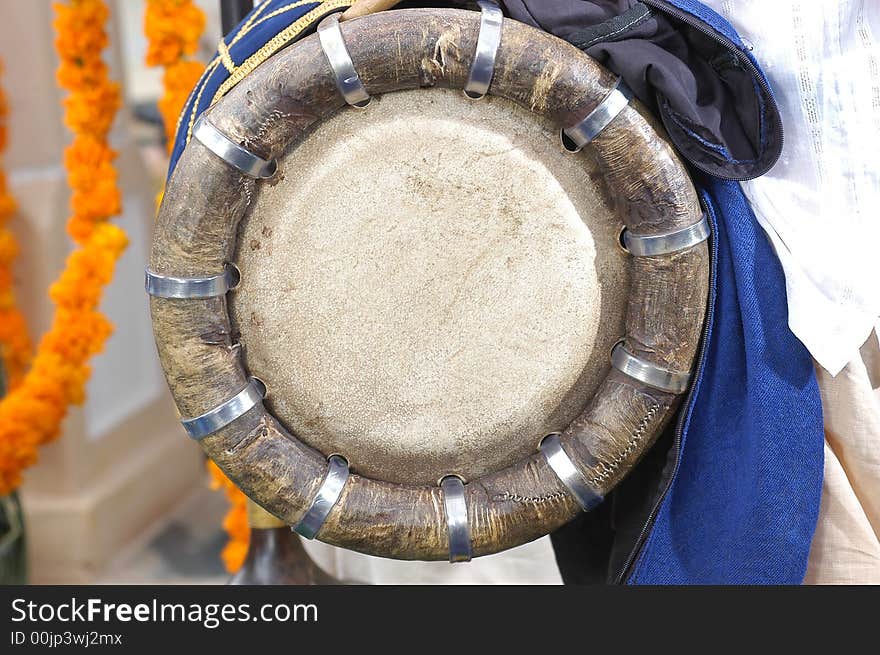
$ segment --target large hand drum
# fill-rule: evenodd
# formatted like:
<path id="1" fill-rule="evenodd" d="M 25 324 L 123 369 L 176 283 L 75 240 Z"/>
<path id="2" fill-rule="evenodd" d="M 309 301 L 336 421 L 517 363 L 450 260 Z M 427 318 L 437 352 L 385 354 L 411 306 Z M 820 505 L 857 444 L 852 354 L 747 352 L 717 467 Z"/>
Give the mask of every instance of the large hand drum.
<path id="1" fill-rule="evenodd" d="M 557 38 L 499 16 L 491 6 L 481 13 L 455 10 L 395 10 L 341 23 L 327 18 L 315 34 L 270 57 L 200 119 L 169 183 L 158 220 L 147 283 L 160 355 L 186 430 L 249 496 L 305 536 L 370 554 L 406 559 L 464 559 L 513 547 L 548 533 L 599 502 L 632 468 L 671 417 L 688 386 L 704 320 L 708 281 L 708 229 L 688 174 L 657 128 L 619 82 L 590 58 Z"/>

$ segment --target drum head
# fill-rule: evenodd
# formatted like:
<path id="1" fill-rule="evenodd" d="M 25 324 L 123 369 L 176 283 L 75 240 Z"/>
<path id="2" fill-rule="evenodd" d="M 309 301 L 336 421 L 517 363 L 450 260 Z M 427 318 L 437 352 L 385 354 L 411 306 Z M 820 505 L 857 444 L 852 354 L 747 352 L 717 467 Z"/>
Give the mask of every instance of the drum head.
<path id="1" fill-rule="evenodd" d="M 582 410 L 609 369 L 609 352 L 623 332 L 629 281 L 627 256 L 616 244 L 621 225 L 594 166 L 560 148 L 557 125 L 500 97 L 469 101 L 460 91 L 435 89 L 389 93 L 374 101 L 367 111 L 343 108 L 279 159 L 280 180 L 260 187 L 239 230 L 235 259 L 243 281 L 229 301 L 234 328 L 239 332 L 247 369 L 268 386 L 271 411 L 300 439 L 323 453 L 345 453 L 353 470 L 376 479 L 413 484 L 432 484 L 453 471 L 467 480 L 509 466 L 534 453 L 543 434 L 564 429 Z"/>
<path id="2" fill-rule="evenodd" d="M 549 34 L 504 18 L 488 3 L 481 12 L 421 9 L 386 12 L 340 24 L 330 15 L 314 33 L 268 57 L 197 120 L 163 197 L 146 280 L 159 355 L 187 432 L 244 492 L 302 535 L 359 551 L 393 558 L 459 561 L 504 550 L 546 534 L 599 503 L 623 479 L 672 418 L 690 382 L 704 321 L 709 282 L 708 224 L 686 170 L 657 127 L 622 84 L 581 51 Z M 490 39 L 497 47 L 485 99 L 466 100 L 461 90 L 478 91 Z M 582 151 L 566 152 L 559 143 L 561 131 Z"/>

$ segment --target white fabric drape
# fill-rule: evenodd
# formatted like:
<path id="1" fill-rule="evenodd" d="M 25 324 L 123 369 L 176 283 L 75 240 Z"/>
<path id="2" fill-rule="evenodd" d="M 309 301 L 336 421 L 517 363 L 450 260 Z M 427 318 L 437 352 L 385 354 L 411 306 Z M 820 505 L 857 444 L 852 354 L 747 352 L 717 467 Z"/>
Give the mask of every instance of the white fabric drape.
<path id="1" fill-rule="evenodd" d="M 494 555 L 478 558 L 468 563 L 426 562 L 398 561 L 369 556 L 338 548 L 315 541 L 303 541 L 308 553 L 320 567 L 341 581 L 371 584 L 561 584 L 561 578 L 548 536 L 528 544 Z"/>
<path id="2" fill-rule="evenodd" d="M 810 556 L 805 583 L 880 583 L 880 345 L 873 331 L 880 311 L 880 130 L 880 0 L 773 0 L 702 0 L 731 22 L 754 49 L 754 54 L 768 74 L 781 109 L 786 135 L 782 159 L 766 176 L 743 184 L 757 218 L 773 243 L 785 271 L 790 327 L 815 358 L 825 421 L 825 475 L 819 518 Z"/>
<path id="3" fill-rule="evenodd" d="M 876 0 L 773 0 L 702 0 L 735 26 L 767 73 L 781 109 L 786 136 L 782 158 L 766 176 L 742 184 L 759 221 L 773 243 L 785 271 L 790 327 L 823 368 L 836 375 L 855 355 L 880 318 L 880 255 L 880 120 L 880 3 Z"/>

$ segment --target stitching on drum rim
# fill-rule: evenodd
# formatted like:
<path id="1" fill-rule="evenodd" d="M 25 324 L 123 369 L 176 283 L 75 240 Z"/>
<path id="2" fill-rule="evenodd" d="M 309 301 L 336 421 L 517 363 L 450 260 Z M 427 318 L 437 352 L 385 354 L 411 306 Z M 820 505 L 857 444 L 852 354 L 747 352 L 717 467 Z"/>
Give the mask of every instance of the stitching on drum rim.
<path id="1" fill-rule="evenodd" d="M 569 494 L 562 491 L 554 491 L 538 497 L 532 496 L 522 496 L 505 491 L 501 493 L 493 495 L 491 499 L 494 502 L 511 502 L 532 505 L 540 505 L 567 497 Z"/>
<path id="2" fill-rule="evenodd" d="M 630 441 L 628 443 L 628 448 L 631 448 L 630 444 L 636 439 L 635 434 L 634 432 L 630 437 Z M 642 428 L 641 431 L 643 437 L 645 430 L 648 428 Z M 520 500 L 522 498 L 513 497 L 514 501 Z M 271 411 L 270 413 L 267 409 L 266 413 L 270 416 L 272 416 Z M 282 430 L 280 435 L 284 436 L 284 431 Z M 636 433 L 640 432 L 637 428 Z M 475 528 L 480 527 L 475 525 Z M 659 409 L 658 409 L 654 411 L 659 411 Z M 565 494 L 560 494 L 563 495 L 567 495 Z"/>
<path id="3" fill-rule="evenodd" d="M 668 406 L 658 403 L 653 403 L 646 414 L 641 420 L 638 427 L 631 435 L 626 447 L 609 463 L 603 461 L 599 461 L 599 466 L 602 467 L 602 471 L 591 475 L 587 480 L 592 484 L 599 486 L 613 475 L 627 457 L 637 448 L 651 421 L 657 413 L 668 408 Z"/>

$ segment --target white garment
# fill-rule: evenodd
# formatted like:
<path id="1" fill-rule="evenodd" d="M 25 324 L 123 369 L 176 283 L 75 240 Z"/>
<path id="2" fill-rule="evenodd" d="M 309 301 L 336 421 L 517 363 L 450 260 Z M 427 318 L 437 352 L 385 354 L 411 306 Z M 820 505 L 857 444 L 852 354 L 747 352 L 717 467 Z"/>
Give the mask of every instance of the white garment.
<path id="1" fill-rule="evenodd" d="M 316 541 L 302 541 L 308 553 L 323 570 L 344 582 L 376 584 L 562 584 L 549 537 L 545 537 L 528 544 L 493 555 L 478 558 L 470 562 L 464 563 L 401 561 L 369 556 L 335 547 Z"/>
<path id="2" fill-rule="evenodd" d="M 859 357 L 854 358 L 836 378 L 821 370 L 817 370 L 825 421 L 825 472 L 818 524 L 812 543 L 805 584 L 880 584 L 880 343 L 875 332 L 863 346 Z"/>
<path id="3" fill-rule="evenodd" d="M 880 314 L 880 144 L 880 43 L 880 3 L 876 0 L 774 0 L 702 0 L 726 18 L 755 49 L 754 53 L 767 73 L 779 103 L 787 138 L 781 160 L 765 177 L 742 184 L 756 215 L 776 249 L 786 276 L 790 327 L 825 371 L 817 367 L 825 424 L 825 474 L 817 529 L 813 540 L 805 583 L 880 583 L 880 348 L 876 334 L 868 338 Z"/>
<path id="4" fill-rule="evenodd" d="M 880 318 L 880 95 L 880 2 L 873 0 L 701 0 L 733 24 L 744 40 L 754 46 L 754 54 L 767 74 L 780 107 L 786 136 L 781 159 L 766 176 L 742 184 L 758 220 L 771 239 L 785 271 L 790 327 L 822 367 L 835 376 L 856 354 Z"/>

